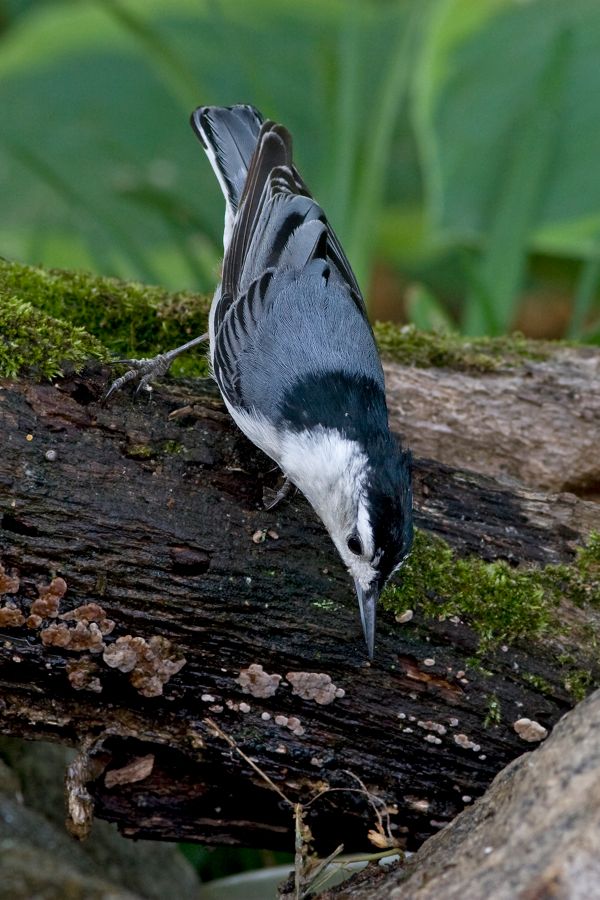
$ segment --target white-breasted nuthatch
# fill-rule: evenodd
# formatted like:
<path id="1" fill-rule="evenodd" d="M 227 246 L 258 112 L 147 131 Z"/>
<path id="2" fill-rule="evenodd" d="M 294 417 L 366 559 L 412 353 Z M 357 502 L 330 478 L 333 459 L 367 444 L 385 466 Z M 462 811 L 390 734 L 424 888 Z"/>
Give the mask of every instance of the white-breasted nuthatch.
<path id="1" fill-rule="evenodd" d="M 228 108 L 200 107 L 192 114 L 192 125 L 205 150 L 226 198 L 222 281 L 215 291 L 209 318 L 210 355 L 213 372 L 229 412 L 244 434 L 278 464 L 287 479 L 304 494 L 326 527 L 355 584 L 369 656 L 374 652 L 376 603 L 385 582 L 406 558 L 412 542 L 412 504 L 410 456 L 390 433 L 382 368 L 358 284 L 338 239 L 293 164 L 291 137 L 285 128 L 263 118 L 253 106 L 239 105 Z M 130 371 L 114 383 L 110 392 L 138 375 L 143 383 L 164 372 L 176 354 L 202 341 L 205 335 L 150 361 L 136 361 Z"/>

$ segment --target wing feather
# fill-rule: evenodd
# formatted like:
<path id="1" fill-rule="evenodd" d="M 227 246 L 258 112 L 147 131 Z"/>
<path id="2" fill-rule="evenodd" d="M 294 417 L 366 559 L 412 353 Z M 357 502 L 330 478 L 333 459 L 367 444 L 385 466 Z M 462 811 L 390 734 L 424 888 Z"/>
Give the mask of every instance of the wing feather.
<path id="1" fill-rule="evenodd" d="M 235 221 L 231 241 L 224 260 L 223 275 L 223 290 L 225 294 L 235 297 L 238 290 L 243 269 L 250 243 L 265 204 L 271 195 L 269 177 L 273 169 L 286 164 L 289 152 L 288 145 L 281 135 L 272 122 L 267 121 L 262 126 L 256 149 L 251 161 L 246 182 L 240 203 L 239 211 Z"/>
<path id="2" fill-rule="evenodd" d="M 214 314 L 213 366 L 222 390 L 233 405 L 242 405 L 239 364 L 281 286 L 281 272 L 299 275 L 315 260 L 322 262 L 323 277 L 327 280 L 333 267 L 346 286 L 348 299 L 367 321 L 366 310 L 357 282 L 342 248 L 321 207 L 316 203 L 292 162 L 291 138 L 286 129 L 266 120 L 261 127 L 234 223 L 230 242 L 224 258 L 221 296 Z"/>

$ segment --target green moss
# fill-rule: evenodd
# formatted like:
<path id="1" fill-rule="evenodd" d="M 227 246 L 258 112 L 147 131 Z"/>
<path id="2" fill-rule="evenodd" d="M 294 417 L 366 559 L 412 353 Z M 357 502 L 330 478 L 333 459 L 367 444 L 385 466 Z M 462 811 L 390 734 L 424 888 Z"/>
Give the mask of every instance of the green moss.
<path id="1" fill-rule="evenodd" d="M 81 328 L 48 315 L 18 296 L 4 295 L 0 292 L 0 377 L 14 377 L 23 373 L 29 373 L 41 378 L 51 378 L 59 374 L 65 364 L 69 364 L 79 370 L 91 358 L 106 359 L 109 353 L 102 343 Z"/>
<path id="2" fill-rule="evenodd" d="M 561 667 L 567 670 L 563 678 L 563 686 L 573 697 L 576 702 L 582 700 L 596 685 L 596 680 L 589 668 L 583 668 L 579 665 L 573 653 L 568 652 L 564 652 L 559 655 L 557 659 Z"/>
<path id="3" fill-rule="evenodd" d="M 594 625 L 570 624 L 570 618 L 561 616 L 560 605 L 563 598 L 581 606 L 600 608 L 600 533 L 591 532 L 584 547 L 579 548 L 575 559 L 571 565 L 552 565 L 541 568 L 513 569 L 503 562 L 486 563 L 477 558 L 459 559 L 442 539 L 417 530 L 413 552 L 403 569 L 401 583 L 387 588 L 382 596 L 382 605 L 396 613 L 409 607 L 421 612 L 426 619 L 441 619 L 456 616 L 474 631 L 479 640 L 477 655 L 464 663 L 483 675 L 482 658 L 500 645 L 534 641 L 547 634 L 559 637 L 567 646 L 567 651 L 558 656 L 557 661 L 563 672 L 563 685 L 576 702 L 584 698 L 598 682 L 597 660 L 600 635 Z M 556 689 L 540 676 L 525 672 L 520 677 L 542 694 L 555 695 Z M 486 721 L 495 725 L 492 696 Z"/>
<path id="4" fill-rule="evenodd" d="M 400 327 L 391 323 L 376 322 L 374 329 L 380 351 L 385 355 L 402 364 L 420 367 L 446 367 L 459 370 L 492 371 L 502 367 L 521 365 L 526 360 L 546 360 L 554 345 L 548 342 L 531 341 L 519 334 L 494 338 L 466 338 L 455 333 L 421 332 L 411 325 Z"/>
<path id="5" fill-rule="evenodd" d="M 509 643 L 524 635 L 536 638 L 546 631 L 552 619 L 552 612 L 556 603 L 554 597 L 549 604 L 542 587 L 532 577 L 531 573 L 513 570 L 505 562 L 485 563 L 476 558 L 459 559 L 442 539 L 417 531 L 412 554 L 403 569 L 400 583 L 388 589 L 383 596 L 383 604 L 395 611 L 407 608 L 420 609 L 429 618 L 448 618 L 456 615 L 477 631 L 482 647 L 491 647 L 503 642 Z"/>
<path id="6" fill-rule="evenodd" d="M 579 548 L 576 561 L 570 574 L 570 595 L 573 600 L 581 605 L 589 604 L 600 608 L 600 532 L 592 532 L 585 547 Z"/>
<path id="7" fill-rule="evenodd" d="M 129 458 L 138 459 L 146 459 L 153 458 L 160 455 L 171 455 L 183 453 L 184 447 L 180 442 L 172 440 L 168 440 L 158 444 L 131 444 L 126 449 L 126 454 Z"/>
<path id="8" fill-rule="evenodd" d="M 600 535 L 592 532 L 586 546 L 580 549 L 573 565 L 558 565 L 541 568 L 514 569 L 502 561 L 486 563 L 477 558 L 460 559 L 443 540 L 417 530 L 413 551 L 403 569 L 401 582 L 387 588 L 382 597 L 383 606 L 397 613 L 407 608 L 420 609 L 426 618 L 444 619 L 456 615 L 473 629 L 479 637 L 479 651 L 484 652 L 504 643 L 510 644 L 522 639 L 535 640 L 550 630 L 558 633 L 562 626 L 557 612 L 563 596 L 580 603 L 600 605 Z"/>
<path id="9" fill-rule="evenodd" d="M 0 260 L 0 308 L 6 306 L 10 297 L 26 302 L 54 319 L 82 328 L 95 337 L 116 357 L 143 358 L 177 346 L 206 331 L 211 298 L 187 292 L 170 294 L 161 288 L 94 275 L 84 272 L 48 270 Z M 529 341 L 517 334 L 509 337 L 466 339 L 456 334 L 426 333 L 417 331 L 413 326 L 400 327 L 389 323 L 376 323 L 375 334 L 382 353 L 401 363 L 423 367 L 438 366 L 483 372 L 520 364 L 527 359 L 545 359 L 552 350 L 553 344 Z M 173 363 L 172 373 L 182 375 L 207 375 L 208 369 L 204 352 L 192 352 L 183 355 Z M 60 366 L 52 353 L 52 363 L 49 368 L 55 373 Z"/>
<path id="10" fill-rule="evenodd" d="M 183 453 L 184 447 L 181 443 L 174 440 L 167 440 L 162 444 L 161 448 L 161 452 L 166 455 L 173 455 Z"/>
<path id="11" fill-rule="evenodd" d="M 494 694 L 490 694 L 487 699 L 487 712 L 483 723 L 485 728 L 500 724 L 501 720 L 501 705 L 498 697 Z"/>
<path id="12" fill-rule="evenodd" d="M 522 672 L 521 675 L 522 680 L 532 685 L 538 692 L 551 696 L 555 692 L 547 680 L 540 676 L 532 673 Z"/>
<path id="13" fill-rule="evenodd" d="M 159 352 L 175 347 L 206 331 L 210 299 L 187 292 L 170 294 L 163 289 L 82 272 L 47 270 L 0 260 L 0 310 L 6 310 L 11 299 L 28 302 L 40 312 L 71 326 L 78 326 L 99 340 L 90 346 L 98 347 L 100 341 L 114 356 L 139 358 L 152 356 Z M 176 374 L 207 375 L 205 354 L 191 351 L 175 361 L 172 371 Z M 56 374 L 60 367 L 56 354 L 52 354 L 51 373 Z"/>
<path id="14" fill-rule="evenodd" d="M 465 668 L 469 669 L 471 672 L 476 671 L 478 675 L 487 678 L 492 677 L 495 673 L 483 664 L 482 658 L 479 654 L 474 656 L 471 656 L 465 659 Z"/>
<path id="15" fill-rule="evenodd" d="M 155 449 L 150 444 L 131 444 L 126 449 L 126 456 L 133 459 L 148 459 L 154 457 L 156 453 Z"/>
<path id="16" fill-rule="evenodd" d="M 318 609 L 329 612 L 333 611 L 337 609 L 337 604 L 329 598 L 319 598 L 313 601 L 312 601 L 311 605 Z"/>
<path id="17" fill-rule="evenodd" d="M 564 679 L 564 687 L 573 697 L 576 702 L 583 700 L 595 685 L 592 673 L 588 670 L 577 669 L 567 674 Z"/>

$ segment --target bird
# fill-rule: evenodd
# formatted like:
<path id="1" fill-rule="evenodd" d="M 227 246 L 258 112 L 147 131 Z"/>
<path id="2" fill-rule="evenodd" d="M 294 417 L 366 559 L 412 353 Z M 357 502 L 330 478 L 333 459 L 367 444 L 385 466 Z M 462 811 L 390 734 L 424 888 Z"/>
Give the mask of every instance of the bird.
<path id="1" fill-rule="evenodd" d="M 133 378 L 140 378 L 140 387 L 165 372 L 175 356 L 208 338 L 212 372 L 231 417 L 244 434 L 278 465 L 286 479 L 277 500 L 292 486 L 301 491 L 321 519 L 354 582 L 369 659 L 374 656 L 377 601 L 386 582 L 409 556 L 413 535 L 411 457 L 390 430 L 382 365 L 359 285 L 341 245 L 322 208 L 312 196 L 293 162 L 291 133 L 284 127 L 264 117 L 253 105 L 239 104 L 230 107 L 200 106 L 192 113 L 191 121 L 225 197 L 223 274 L 210 307 L 209 332 L 151 360 L 121 360 L 133 366 L 111 386 L 109 394 Z"/>

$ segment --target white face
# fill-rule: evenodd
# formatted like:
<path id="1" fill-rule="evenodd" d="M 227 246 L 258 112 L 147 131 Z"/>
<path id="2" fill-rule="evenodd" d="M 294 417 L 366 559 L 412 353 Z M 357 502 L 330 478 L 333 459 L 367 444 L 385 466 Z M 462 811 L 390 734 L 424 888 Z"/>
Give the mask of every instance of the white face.
<path id="1" fill-rule="evenodd" d="M 378 561 L 378 556 L 374 555 L 373 536 L 368 514 L 364 501 L 360 497 L 354 514 L 354 524 L 347 530 L 339 527 L 339 522 L 325 523 L 341 557 L 353 578 L 358 582 L 363 589 L 367 590 L 378 575 L 375 565 Z M 351 534 L 359 540 L 361 552 L 357 553 L 350 551 L 348 544 L 348 538 Z"/>
<path id="2" fill-rule="evenodd" d="M 235 409 L 226 401 L 233 418 L 244 433 L 277 463 L 285 474 L 307 498 L 325 525 L 343 561 L 354 578 L 366 591 L 378 574 L 373 564 L 377 565 L 371 525 L 363 495 L 368 461 L 359 444 L 341 436 L 337 430 L 324 427 L 282 435 L 262 416 Z M 356 555 L 348 548 L 348 538 L 354 534 L 359 538 L 362 552 Z"/>
<path id="3" fill-rule="evenodd" d="M 288 441 L 281 463 L 283 470 L 305 495 L 325 525 L 342 559 L 350 573 L 363 589 L 367 589 L 376 577 L 373 535 L 368 513 L 363 494 L 368 460 L 358 443 L 341 437 L 337 430 L 320 428 L 314 431 L 296 434 Z M 348 546 L 348 540 L 354 534 L 360 543 L 361 554 L 353 553 Z"/>

